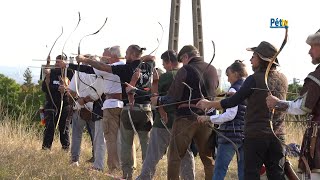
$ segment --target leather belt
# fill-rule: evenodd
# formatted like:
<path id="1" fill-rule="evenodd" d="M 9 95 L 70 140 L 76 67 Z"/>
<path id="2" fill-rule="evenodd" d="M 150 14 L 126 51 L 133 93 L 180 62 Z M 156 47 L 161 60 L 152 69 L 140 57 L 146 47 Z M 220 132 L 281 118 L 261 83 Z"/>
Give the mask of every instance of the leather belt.
<path id="1" fill-rule="evenodd" d="M 122 93 L 114 93 L 112 94 L 104 94 L 106 95 L 106 99 L 115 99 L 122 100 Z"/>
<path id="2" fill-rule="evenodd" d="M 131 110 L 137 110 L 135 111 L 139 110 L 146 111 L 151 111 L 151 104 L 139 104 L 135 103 Z M 131 106 L 127 105 L 122 108 L 125 110 L 127 110 L 131 108 L 129 107 Z"/>

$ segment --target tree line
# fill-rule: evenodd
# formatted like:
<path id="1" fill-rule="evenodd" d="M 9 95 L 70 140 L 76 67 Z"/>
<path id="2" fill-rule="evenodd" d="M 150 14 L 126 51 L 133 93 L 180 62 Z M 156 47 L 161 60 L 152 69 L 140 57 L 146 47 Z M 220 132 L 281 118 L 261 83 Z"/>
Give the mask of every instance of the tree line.
<path id="1" fill-rule="evenodd" d="M 29 115 L 31 121 L 39 121 L 39 116 L 38 111 L 40 106 L 44 105 L 45 98 L 44 94 L 41 90 L 42 81 L 40 79 L 37 84 L 32 83 L 32 72 L 28 67 L 23 74 L 24 84 L 18 84 L 15 80 L 8 77 L 3 74 L 0 74 L 0 106 L 2 109 L 2 111 L 14 119 L 22 115 Z"/>

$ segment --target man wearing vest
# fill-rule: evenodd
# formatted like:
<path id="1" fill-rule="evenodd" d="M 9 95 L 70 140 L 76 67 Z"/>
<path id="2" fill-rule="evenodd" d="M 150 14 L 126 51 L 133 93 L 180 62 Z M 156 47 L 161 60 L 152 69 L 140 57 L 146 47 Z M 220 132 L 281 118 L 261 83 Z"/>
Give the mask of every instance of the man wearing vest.
<path id="1" fill-rule="evenodd" d="M 283 111 L 289 114 L 299 115 L 303 115 L 307 114 L 309 118 L 307 119 L 308 127 L 304 135 L 302 145 L 299 162 L 298 166 L 300 170 L 306 174 L 309 179 L 320 179 L 320 123 L 320 65 L 318 65 L 320 63 L 320 28 L 316 33 L 311 35 L 307 38 L 306 43 L 311 46 L 309 53 L 312 59 L 312 64 L 317 65 L 316 69 L 312 72 L 308 74 L 304 81 L 304 84 L 300 92 L 300 96 L 294 101 L 288 101 L 280 100 L 276 97 L 271 95 L 267 97 L 267 104 L 270 109 L 274 109 L 274 107 L 276 111 Z"/>
<path id="2" fill-rule="evenodd" d="M 214 162 L 212 158 L 211 149 L 209 145 L 209 138 L 212 133 L 212 129 L 208 125 L 201 123 L 197 123 L 197 115 L 204 115 L 205 112 L 195 106 L 198 100 L 191 100 L 190 104 L 188 101 L 191 93 L 191 99 L 200 99 L 202 94 L 206 97 L 215 98 L 215 92 L 219 84 L 217 72 L 214 66 L 210 65 L 204 61 L 202 57 L 199 56 L 199 52 L 193 45 L 185 45 L 180 51 L 178 55 L 178 61 L 183 62 L 183 67 L 179 69 L 172 83 L 166 96 L 153 97 L 151 100 L 153 105 L 158 105 L 184 101 L 184 102 L 177 105 L 176 117 L 173 123 L 168 155 L 168 173 L 167 178 L 171 180 L 179 179 L 179 174 L 181 159 L 184 157 L 193 138 L 198 148 L 200 157 L 204 166 L 205 176 L 206 180 L 212 179 Z M 188 88 L 192 88 L 192 91 Z"/>
<path id="3" fill-rule="evenodd" d="M 169 145 L 171 131 L 173 122 L 175 117 L 175 113 L 176 109 L 174 105 L 170 106 L 167 106 L 163 108 L 167 115 L 166 120 L 162 118 L 158 109 L 155 113 L 154 123 L 150 133 L 150 138 L 148 146 L 147 151 L 146 157 L 143 163 L 140 175 L 138 176 L 136 180 L 149 180 L 153 179 L 156 169 L 157 164 L 160 160 L 165 155 Z M 169 50 L 164 52 L 161 56 L 163 68 L 167 71 L 159 77 L 159 82 L 157 88 L 158 92 L 155 93 L 164 95 L 168 90 L 176 75 L 181 63 L 178 62 L 177 58 L 177 54 L 174 50 Z M 181 174 L 181 178 L 191 180 L 195 179 L 195 166 L 194 157 L 192 151 L 188 149 L 185 155 L 182 159 L 181 168 L 180 166 Z"/>
<path id="4" fill-rule="evenodd" d="M 272 123 L 270 120 L 271 114 L 264 99 L 268 96 L 268 91 L 263 91 L 258 89 L 267 89 L 265 82 L 265 75 L 268 64 L 277 52 L 276 48 L 268 42 L 263 41 L 256 47 L 246 49 L 253 52 L 252 58 L 250 59 L 254 73 L 254 74 L 247 77 L 241 88 L 232 97 L 219 101 L 214 101 L 202 100 L 198 102 L 197 106 L 203 108 L 212 108 L 212 107 L 220 109 L 230 108 L 235 106 L 247 99 L 247 108 L 245 118 L 244 137 L 244 162 L 245 160 L 244 177 L 245 180 L 260 180 L 260 170 L 263 164 L 266 166 L 268 179 L 277 180 L 285 180 L 284 170 L 285 156 L 284 149 L 280 140 L 284 141 L 284 137 L 285 133 L 284 128 L 284 113 L 277 111 L 275 112 Z M 272 66 L 269 74 L 268 75 L 268 85 L 273 94 L 280 99 L 285 99 L 288 86 L 287 79 L 283 74 L 276 70 L 276 68 L 279 64 L 277 59 Z"/>

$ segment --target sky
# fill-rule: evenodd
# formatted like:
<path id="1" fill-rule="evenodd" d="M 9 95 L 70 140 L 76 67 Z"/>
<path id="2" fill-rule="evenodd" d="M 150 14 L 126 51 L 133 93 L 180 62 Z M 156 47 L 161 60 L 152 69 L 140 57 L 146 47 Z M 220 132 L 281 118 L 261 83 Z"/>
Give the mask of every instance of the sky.
<path id="1" fill-rule="evenodd" d="M 124 54 L 127 47 L 131 44 L 137 44 L 148 49 L 144 53 L 148 54 L 156 48 L 158 44 L 157 38 L 162 40 L 156 54 L 158 67 L 162 68 L 160 57 L 162 53 L 167 50 L 168 44 L 171 0 L 44 0 L 12 0 L 0 2 L 0 21 L 2 25 L 0 32 L 1 63 L 0 68 L 1 72 L 13 78 L 20 80 L 25 69 L 29 66 L 35 66 L 39 67 L 46 62 L 33 61 L 33 59 L 45 59 L 54 41 L 61 32 L 62 25 L 65 31 L 52 51 L 52 59 L 61 53 L 63 45 L 66 41 L 64 52 L 69 56 L 77 52 L 78 43 L 83 36 L 95 32 L 103 23 L 106 17 L 108 17 L 107 25 L 96 35 L 87 37 L 81 42 L 81 53 L 87 53 L 101 55 L 105 47 L 120 45 Z M 212 64 L 223 72 L 236 59 L 244 60 L 250 73 L 252 74 L 250 60 L 252 53 L 245 48 L 257 46 L 261 41 L 267 41 L 279 48 L 283 40 L 285 32 L 284 28 L 270 28 L 270 18 L 287 19 L 289 27 L 289 37 L 286 45 L 278 57 L 280 64 L 280 71 L 286 75 L 290 83 L 294 77 L 302 81 L 309 72 L 314 70 L 315 66 L 311 64 L 311 59 L 308 53 L 309 47 L 305 42 L 307 36 L 314 33 L 320 28 L 319 14 L 320 0 L 288 1 L 270 0 L 266 1 L 246 0 L 233 0 L 225 1 L 203 0 L 201 2 L 204 51 L 205 62 L 210 62 L 213 52 L 211 40 L 215 41 L 216 49 L 216 55 Z M 179 49 L 188 44 L 193 44 L 191 0 L 181 0 Z M 82 19 L 77 30 L 71 34 L 70 39 L 66 42 L 67 38 L 73 30 L 78 20 L 79 11 Z M 40 68 L 31 68 L 35 82 L 39 77 Z M 164 30 L 163 34 L 158 21 L 162 24 Z"/>

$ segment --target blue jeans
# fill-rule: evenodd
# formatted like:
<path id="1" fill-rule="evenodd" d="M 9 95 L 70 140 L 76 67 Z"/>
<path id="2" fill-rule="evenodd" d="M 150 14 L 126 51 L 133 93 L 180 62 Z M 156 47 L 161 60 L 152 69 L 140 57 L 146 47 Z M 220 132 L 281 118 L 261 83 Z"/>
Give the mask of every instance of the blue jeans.
<path id="1" fill-rule="evenodd" d="M 221 143 L 219 144 L 218 145 L 217 154 L 216 156 L 214 169 L 213 180 L 224 180 L 229 165 L 235 153 L 235 150 L 231 143 Z M 240 161 L 238 161 L 238 179 L 240 180 L 244 180 L 244 159 L 243 144 L 241 143 L 237 144 L 235 145 L 237 145 L 240 156 Z"/>

